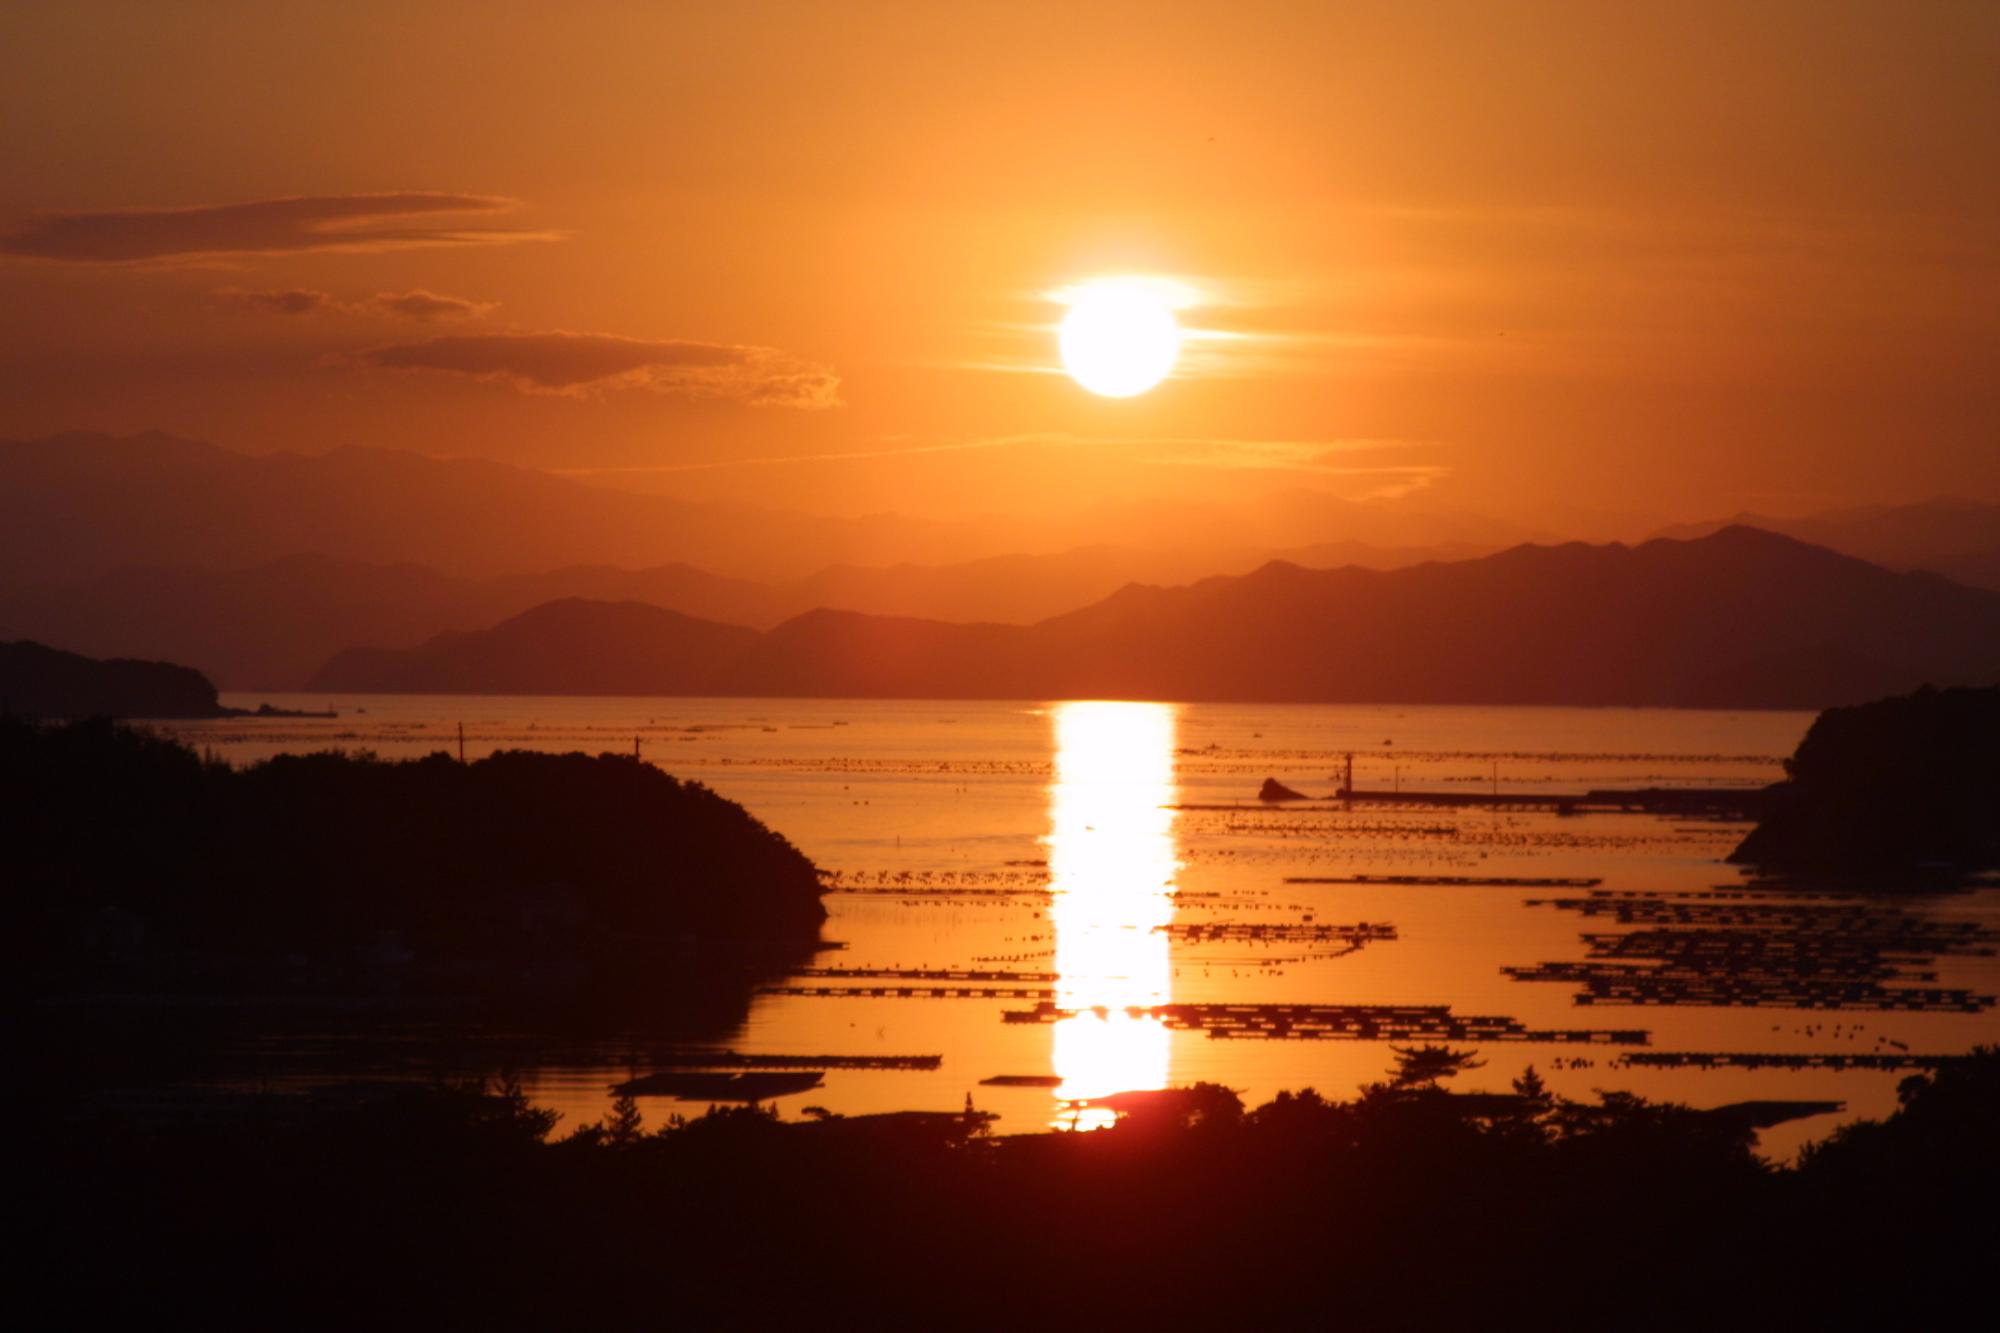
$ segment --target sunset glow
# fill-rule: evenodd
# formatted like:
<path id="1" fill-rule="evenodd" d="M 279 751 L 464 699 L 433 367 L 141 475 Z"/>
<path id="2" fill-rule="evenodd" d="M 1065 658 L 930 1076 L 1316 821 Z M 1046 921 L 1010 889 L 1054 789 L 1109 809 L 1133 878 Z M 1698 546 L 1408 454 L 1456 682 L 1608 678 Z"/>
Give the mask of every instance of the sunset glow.
<path id="1" fill-rule="evenodd" d="M 1559 1321 L 1780 1333 L 1828 1312 L 1950 1333 L 1981 1316 L 2000 1158 L 2000 83 L 2000 0 L 1338 0 L 783 0 L 779 3 L 74 0 L 0 5 L 0 848 L 31 1035 L 13 1060 L 30 1309 L 174 1310 L 225 1328 L 329 1300 L 344 1325 L 835 1327 L 969 1333 L 988 1327 L 1544 1329 Z"/>
<path id="2" fill-rule="evenodd" d="M 1078 1011 L 1054 1025 L 1053 1071 L 1064 1080 L 1055 1095 L 1065 1101 L 1166 1087 L 1169 1071 L 1169 1033 L 1157 1019 L 1131 1016 L 1124 1009 L 1162 1005 L 1172 998 L 1169 938 L 1157 930 L 1175 914 L 1170 893 L 1180 864 L 1174 833 L 1177 792 L 1174 767 L 1177 710 L 1172 704 L 1072 702 L 1055 707 L 1055 779 L 1050 789 L 1050 831 L 1047 839 L 1059 1009 Z M 1087 1109 L 1057 1118 L 1060 1127 L 1101 1128 L 1116 1118 L 1108 1111 Z"/>

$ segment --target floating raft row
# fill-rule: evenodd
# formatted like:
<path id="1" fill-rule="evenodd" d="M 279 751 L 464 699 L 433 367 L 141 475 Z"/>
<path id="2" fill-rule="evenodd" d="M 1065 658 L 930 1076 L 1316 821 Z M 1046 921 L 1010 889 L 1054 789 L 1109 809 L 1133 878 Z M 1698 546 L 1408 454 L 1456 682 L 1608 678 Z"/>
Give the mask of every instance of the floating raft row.
<path id="1" fill-rule="evenodd" d="M 1585 988 L 1573 997 L 1576 1004 L 1789 1008 L 1919 1012 L 1981 1012 L 1995 1004 L 1995 997 L 1960 989 L 1925 987 L 1885 987 L 1870 981 L 1810 978 L 1778 974 L 1664 970 L 1633 965 L 1586 963 L 1545 963 L 1530 967 L 1502 967 L 1502 973 L 1518 981 L 1577 984 Z"/>
<path id="2" fill-rule="evenodd" d="M 1603 879 L 1596 877 L 1535 877 L 1426 875 L 1391 875 L 1361 874 L 1335 877 L 1302 876 L 1286 877 L 1283 882 L 1289 884 L 1388 886 L 1515 887 L 1532 888 L 1592 888 L 1601 884 Z"/>
<path id="3" fill-rule="evenodd" d="M 1191 923 L 1170 923 L 1155 927 L 1155 931 L 1185 943 L 1266 941 L 1275 942 L 1340 942 L 1358 946 L 1373 941 L 1392 941 L 1398 938 L 1394 925 L 1378 923 L 1310 923 L 1195 922 Z"/>
<path id="4" fill-rule="evenodd" d="M 1502 810 L 1549 810 L 1566 815 L 1617 813 L 1637 813 L 1674 816 L 1704 815 L 1733 820 L 1754 820 L 1762 816 L 1771 798 L 1765 788 L 1654 788 L 1592 789 L 1580 795 L 1521 792 L 1378 790 L 1340 790 L 1323 800 L 1351 805 L 1482 808 Z"/>
<path id="5" fill-rule="evenodd" d="M 1935 982 L 1938 956 L 1991 956 L 1998 934 L 1980 922 L 1921 919 L 1897 907 L 1835 904 L 1693 902 L 1594 894 L 1586 898 L 1552 900 L 1554 905 L 1594 918 L 1611 917 L 1640 928 L 1620 933 L 1585 932 L 1590 959 L 1503 968 L 1503 973 L 1519 981 L 1564 983 L 1581 986 L 1575 1003 L 1974 1013 L 1993 1007 L 1997 997 L 1959 988 L 1886 983 Z"/>
<path id="6" fill-rule="evenodd" d="M 1598 961 L 1600 955 L 1593 949 L 1591 961 L 1542 963 L 1532 967 L 1503 967 L 1501 972 L 1525 980 L 1580 980 L 1594 977 L 1675 980 L 1740 978 L 1760 983 L 1837 984 L 1869 983 L 1913 978 L 1911 970 L 1875 957 L 1822 956 L 1784 951 L 1730 953 L 1726 955 L 1653 953 L 1636 950 L 1612 955 L 1617 961 Z"/>
<path id="7" fill-rule="evenodd" d="M 867 1070 L 935 1070 L 941 1067 L 942 1055 L 800 1055 L 691 1050 L 653 1053 L 642 1061 L 661 1069 L 726 1069 L 817 1070 L 840 1069 Z"/>
<path id="8" fill-rule="evenodd" d="M 1048 884 L 1007 886 L 944 886 L 921 884 L 899 886 L 833 886 L 822 889 L 824 895 L 857 896 L 876 896 L 904 898 L 994 897 L 1046 896 L 1052 891 Z"/>
<path id="9" fill-rule="evenodd" d="M 908 902 L 954 899 L 982 899 L 1001 900 L 1026 897 L 1047 898 L 1065 890 L 1047 882 L 1004 887 L 913 884 L 901 886 L 828 886 L 821 889 L 822 896 L 867 896 L 892 898 Z M 1226 895 L 1216 891 L 1189 891 L 1162 886 L 1158 896 L 1179 901 L 1211 901 L 1226 898 L 1243 898 L 1241 894 Z"/>
<path id="10" fill-rule="evenodd" d="M 1959 950 L 1955 947 L 1941 947 L 1915 940 L 1884 940 L 1853 934 L 1692 929 L 1648 929 L 1619 934 L 1587 933 L 1582 936 L 1593 959 L 1650 959 L 1681 967 L 1709 970 L 1781 971 L 1794 975 L 1822 975 L 1880 979 L 1911 975 L 1910 962 Z"/>
<path id="11" fill-rule="evenodd" d="M 1044 987 L 960 985 L 956 986 L 820 986 L 787 984 L 758 987 L 760 994 L 834 998 L 992 999 L 1018 999 L 1047 1000 L 1054 996 L 1054 988 Z"/>
<path id="12" fill-rule="evenodd" d="M 859 979 L 872 978 L 964 983 L 1052 983 L 1060 979 L 1056 972 L 949 969 L 834 968 L 802 968 L 792 975 L 799 977 L 834 979 Z"/>
<path id="13" fill-rule="evenodd" d="M 1561 815 L 1629 813 L 1685 817 L 1704 817 L 1718 821 L 1751 821 L 1761 817 L 1771 798 L 1764 788 L 1677 788 L 1593 789 L 1581 794 L 1518 791 L 1438 790 L 1338 790 L 1322 798 L 1306 794 L 1270 780 L 1255 799 L 1257 803 L 1186 805 L 1168 808 L 1204 810 L 1260 808 L 1281 813 L 1309 813 L 1362 806 L 1380 809 L 1471 809 L 1505 811 L 1551 811 Z"/>
<path id="14" fill-rule="evenodd" d="M 1742 884 L 1721 884 L 1708 889 L 1675 891 L 1674 897 L 1684 899 L 1707 900 L 1846 901 L 1865 901 L 1871 896 L 1865 891 L 1814 886 L 1786 884 L 1769 881 L 1752 881 Z M 1659 898 L 1658 892 L 1626 890 L 1616 892 L 1621 896 L 1640 898 Z M 1596 896 L 1614 896 L 1612 891 L 1605 891 Z"/>
<path id="15" fill-rule="evenodd" d="M 1620 924 L 1788 929 L 1826 933 L 1861 933 L 1876 936 L 1891 935 L 1921 943 L 1927 952 L 1934 943 L 1966 947 L 1968 953 L 1997 939 L 1994 931 L 1976 922 L 1930 920 L 1912 916 L 1897 908 L 1838 904 L 1815 905 L 1795 902 L 1715 902 L 1593 893 L 1589 897 L 1529 900 L 1527 906 L 1547 906 L 1589 917 L 1608 917 Z"/>
<path id="16" fill-rule="evenodd" d="M 1059 1087 L 1064 1081 L 1060 1075 L 997 1075 L 980 1080 L 982 1086 L 1006 1087 L 1053 1088 Z"/>
<path id="17" fill-rule="evenodd" d="M 755 1102 L 806 1091 L 821 1085 L 824 1071 L 800 1072 L 668 1072 L 651 1074 L 614 1085 L 613 1092 L 628 1096 L 668 1096 L 682 1100 L 720 1102 Z"/>
<path id="18" fill-rule="evenodd" d="M 1052 1023 L 1085 1013 L 1105 1017 L 1114 1012 L 1141 1019 L 1156 1019 L 1169 1028 L 1204 1032 L 1214 1038 L 1319 1040 L 1470 1041 L 1645 1045 L 1651 1034 L 1643 1029 L 1593 1030 L 1532 1030 L 1513 1018 L 1454 1015 L 1448 1006 L 1349 1006 L 1265 1004 L 1194 1004 L 1066 1009 L 1046 1001 L 1029 1010 L 1004 1012 L 1003 1020 L 1010 1023 Z"/>
<path id="19" fill-rule="evenodd" d="M 1636 1051 L 1622 1056 L 1622 1063 L 1629 1066 L 1687 1069 L 1715 1069 L 1858 1070 L 1891 1071 L 1910 1069 L 1935 1069 L 1962 1062 L 1967 1057 L 1954 1055 L 1847 1053 L 1790 1054 Z"/>

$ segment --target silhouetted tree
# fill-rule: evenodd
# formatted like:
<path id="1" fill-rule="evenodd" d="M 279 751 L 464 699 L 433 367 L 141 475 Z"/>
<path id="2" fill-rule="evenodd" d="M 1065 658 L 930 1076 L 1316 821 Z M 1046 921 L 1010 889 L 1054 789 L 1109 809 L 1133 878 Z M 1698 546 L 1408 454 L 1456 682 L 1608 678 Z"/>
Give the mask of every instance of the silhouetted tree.
<path id="1" fill-rule="evenodd" d="M 1477 1051 L 1457 1051 L 1442 1045 L 1425 1044 L 1417 1047 L 1389 1047 L 1396 1058 L 1390 1082 L 1391 1089 L 1409 1091 L 1438 1089 L 1441 1080 L 1454 1077 L 1463 1072 L 1483 1067 L 1485 1062 L 1475 1058 Z"/>
<path id="2" fill-rule="evenodd" d="M 546 1138 L 561 1118 L 561 1113 L 551 1109 L 536 1107 L 529 1099 L 513 1071 L 508 1070 L 501 1073 L 489 1090 L 484 1083 L 477 1086 L 491 1107 L 491 1121 L 503 1130 L 538 1142 Z"/>
<path id="3" fill-rule="evenodd" d="M 629 1093 L 622 1093 L 614 1098 L 609 1111 L 601 1123 L 606 1144 L 616 1147 L 628 1147 L 638 1142 L 644 1134 L 643 1116 L 635 1099 Z"/>

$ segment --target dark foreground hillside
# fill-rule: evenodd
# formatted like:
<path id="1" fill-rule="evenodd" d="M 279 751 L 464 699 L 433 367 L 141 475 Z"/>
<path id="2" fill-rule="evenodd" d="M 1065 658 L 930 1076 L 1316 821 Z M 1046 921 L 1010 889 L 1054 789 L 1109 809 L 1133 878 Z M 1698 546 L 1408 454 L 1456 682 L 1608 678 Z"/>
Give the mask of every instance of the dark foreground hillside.
<path id="1" fill-rule="evenodd" d="M 1733 1329 L 1979 1327 L 1990 1321 L 1991 1220 L 2000 1163 L 1991 1126 L 2000 1108 L 2000 1052 L 1990 1050 L 1904 1084 L 1902 1109 L 1884 1122 L 1851 1126 L 1786 1170 L 1755 1159 L 1745 1130 L 1707 1113 L 1610 1094 L 1586 1104 L 1550 1098 L 1529 1070 L 1510 1097 L 1456 1098 L 1409 1069 L 1344 1103 L 1292 1093 L 1246 1112 L 1232 1092 L 1209 1085 L 1161 1096 L 1154 1109 L 1100 1133 L 986 1139 L 981 1116 L 949 1112 L 782 1124 L 748 1107 L 649 1127 L 625 1101 L 602 1124 L 548 1143 L 553 1118 L 506 1090 L 442 1086 L 314 1097 L 259 1119 L 152 1131 L 73 1113 L 9 1138 L 34 1228 L 22 1268 L 29 1293 L 47 1290 L 76 1321 L 124 1309 L 185 1311 L 206 1325 L 277 1322 L 396 1328 L 1425 1329 Z"/>
<path id="2" fill-rule="evenodd" d="M 92 992 L 557 995 L 672 983 L 689 951 L 760 940 L 809 951 L 824 917 L 816 868 L 797 850 L 734 803 L 626 757 L 506 752 L 466 765 L 441 754 L 397 763 L 339 752 L 279 757 L 241 769 L 205 760 L 181 744 L 104 721 L 50 727 L 0 720 L 0 845 L 5 847 L 9 903 L 28 962 L 21 980 L 37 995 Z"/>

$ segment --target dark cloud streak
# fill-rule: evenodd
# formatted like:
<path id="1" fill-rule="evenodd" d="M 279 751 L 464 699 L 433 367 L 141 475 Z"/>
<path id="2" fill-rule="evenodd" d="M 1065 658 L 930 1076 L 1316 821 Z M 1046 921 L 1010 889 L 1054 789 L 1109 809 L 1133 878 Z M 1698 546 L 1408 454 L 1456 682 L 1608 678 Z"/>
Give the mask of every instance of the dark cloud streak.
<path id="1" fill-rule="evenodd" d="M 403 293 L 380 292 L 354 305 L 353 309 L 384 313 L 426 322 L 474 318 L 490 312 L 496 303 L 474 301 L 421 289 L 414 289 Z"/>
<path id="2" fill-rule="evenodd" d="M 425 192 L 393 193 L 295 197 L 186 208 L 137 208 L 38 214 L 0 236 L 0 254 L 62 262 L 119 264 L 201 256 L 326 251 L 379 251 L 423 246 L 492 244 L 554 238 L 552 232 L 444 224 L 456 215 L 503 213 L 517 206 L 516 201 L 496 196 Z"/>
<path id="3" fill-rule="evenodd" d="M 385 315 L 426 323 L 476 318 L 492 311 L 497 303 L 475 301 L 421 289 L 399 292 L 381 292 L 355 301 L 342 300 L 331 293 L 309 289 L 248 290 L 240 288 L 222 288 L 213 294 L 219 302 L 247 311 L 292 316 L 322 312 L 356 315 Z"/>
<path id="4" fill-rule="evenodd" d="M 582 395 L 613 388 L 639 389 L 679 396 L 723 399 L 755 406 L 822 408 L 839 405 L 839 377 L 830 369 L 770 348 L 557 331 L 553 332 L 455 335 L 373 349 L 347 359 L 373 368 L 450 373 L 509 383 L 522 392 Z"/>
<path id="5" fill-rule="evenodd" d="M 296 316 L 338 307 L 339 303 L 329 293 L 308 289 L 249 290 L 237 288 L 222 288 L 213 294 L 221 304 L 252 312 Z"/>

